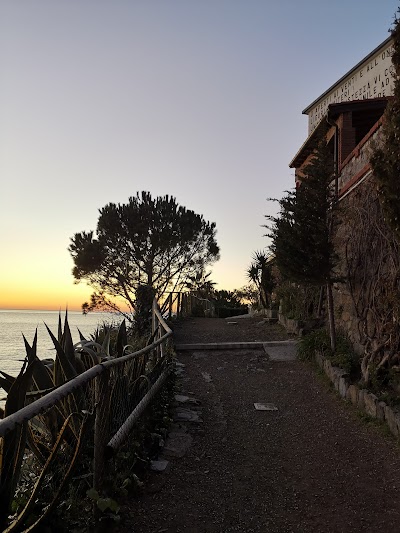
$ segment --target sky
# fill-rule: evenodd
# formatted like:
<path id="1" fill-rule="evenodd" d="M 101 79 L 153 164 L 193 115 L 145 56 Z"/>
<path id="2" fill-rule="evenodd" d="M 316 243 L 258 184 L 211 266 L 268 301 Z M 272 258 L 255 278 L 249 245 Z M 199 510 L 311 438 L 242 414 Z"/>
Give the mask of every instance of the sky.
<path id="1" fill-rule="evenodd" d="M 84 284 L 74 285 L 68 245 L 75 232 L 95 230 L 100 209 L 110 202 L 125 203 L 138 191 L 147 190 L 154 196 L 174 195 L 179 203 L 216 223 L 221 258 L 211 269 L 217 289 L 233 290 L 246 284 L 246 270 L 255 251 L 267 248 L 265 215 L 276 214 L 277 206 L 267 198 L 280 198 L 295 182 L 289 163 L 307 136 L 307 118 L 301 111 L 387 38 L 399 1 L 392 0 L 50 0 L 0 0 L 0 308 L 79 309 L 92 291 Z"/>

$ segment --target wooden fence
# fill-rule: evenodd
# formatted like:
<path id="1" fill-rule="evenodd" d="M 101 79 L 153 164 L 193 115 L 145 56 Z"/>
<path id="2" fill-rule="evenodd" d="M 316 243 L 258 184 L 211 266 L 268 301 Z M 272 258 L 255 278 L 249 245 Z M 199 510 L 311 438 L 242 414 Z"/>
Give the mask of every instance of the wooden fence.
<path id="1" fill-rule="evenodd" d="M 192 315 L 196 308 L 202 310 L 204 316 L 211 317 L 215 316 L 214 304 L 208 299 L 199 297 L 195 292 L 186 291 L 188 292 L 170 292 L 162 305 L 162 309 L 165 315 L 170 319 L 174 316 L 181 318 Z"/>
<path id="2" fill-rule="evenodd" d="M 86 489 L 91 489 L 100 497 L 103 490 L 104 476 L 108 461 L 127 439 L 138 420 L 165 383 L 172 367 L 172 363 L 167 343 L 173 333 L 166 323 L 155 300 L 152 312 L 152 343 L 141 350 L 108 360 L 96 365 L 0 421 L 0 531 L 31 531 L 50 513 L 67 487 L 74 467 L 83 453 L 88 454 L 88 471 L 81 472 L 78 477 Z M 13 515 L 13 505 L 18 509 Z M 18 460 L 21 464 L 16 468 Z M 9 476 L 13 470 L 15 475 Z M 98 506 L 94 506 L 98 514 Z"/>

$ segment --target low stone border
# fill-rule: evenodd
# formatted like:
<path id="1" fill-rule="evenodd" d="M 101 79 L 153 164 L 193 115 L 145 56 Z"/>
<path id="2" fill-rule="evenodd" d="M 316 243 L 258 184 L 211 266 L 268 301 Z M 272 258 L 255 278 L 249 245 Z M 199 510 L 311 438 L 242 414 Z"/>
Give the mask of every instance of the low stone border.
<path id="1" fill-rule="evenodd" d="M 332 365 L 329 359 L 320 354 L 316 354 L 316 360 L 317 364 L 326 374 L 342 398 L 347 400 L 370 416 L 379 420 L 386 422 L 392 434 L 396 437 L 400 437 L 400 413 L 389 406 L 384 402 L 379 400 L 377 396 L 365 389 L 360 389 L 357 385 L 350 383 L 348 376 L 345 370 Z"/>

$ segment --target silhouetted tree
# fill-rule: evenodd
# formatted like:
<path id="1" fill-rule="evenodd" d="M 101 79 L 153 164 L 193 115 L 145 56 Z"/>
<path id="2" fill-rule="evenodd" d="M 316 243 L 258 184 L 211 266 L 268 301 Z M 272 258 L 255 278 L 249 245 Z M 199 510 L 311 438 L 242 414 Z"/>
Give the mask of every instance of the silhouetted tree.
<path id="1" fill-rule="evenodd" d="M 212 297 L 215 290 L 216 283 L 210 280 L 211 272 L 206 273 L 204 269 L 199 269 L 199 271 L 189 276 L 186 283 L 186 287 L 199 298 L 207 299 Z"/>
<path id="2" fill-rule="evenodd" d="M 335 332 L 332 290 L 333 273 L 336 262 L 336 258 L 331 237 L 332 232 L 333 216 L 332 206 L 334 201 L 333 192 L 331 185 L 334 178 L 334 170 L 331 153 L 328 148 L 324 137 L 320 141 L 311 161 L 304 169 L 300 186 L 295 190 L 289 191 L 279 202 L 281 211 L 277 217 L 267 217 L 272 223 L 268 228 L 272 243 L 271 249 L 274 254 L 278 268 L 283 277 L 293 282 L 327 287 L 328 306 L 332 348 L 335 349 Z"/>
<path id="3" fill-rule="evenodd" d="M 178 205 L 174 197 L 167 196 L 153 198 L 149 192 L 141 192 L 130 198 L 127 204 L 118 204 L 110 203 L 101 209 L 95 236 L 93 231 L 77 233 L 71 240 L 69 250 L 74 262 L 73 275 L 77 283 L 84 280 L 94 289 L 91 299 L 91 308 L 120 310 L 120 306 L 115 299 L 123 299 L 132 313 L 135 307 L 135 291 L 140 285 L 150 286 L 159 299 L 167 290 L 180 290 L 190 276 L 219 258 L 219 249 L 215 239 L 216 233 L 215 223 L 206 222 L 201 215 Z"/>

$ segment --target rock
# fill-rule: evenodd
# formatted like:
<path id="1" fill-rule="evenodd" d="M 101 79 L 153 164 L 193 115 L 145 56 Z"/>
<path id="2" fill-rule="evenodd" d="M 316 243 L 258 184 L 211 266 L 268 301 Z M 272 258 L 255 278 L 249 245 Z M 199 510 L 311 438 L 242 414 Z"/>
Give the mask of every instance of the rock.
<path id="1" fill-rule="evenodd" d="M 387 424 L 391 432 L 395 437 L 399 437 L 399 431 L 398 420 L 396 414 L 391 407 L 385 404 L 384 410 L 385 418 Z"/>
<path id="2" fill-rule="evenodd" d="M 347 390 L 346 397 L 353 405 L 357 405 L 358 403 L 359 388 L 356 385 L 350 384 Z"/>
<path id="3" fill-rule="evenodd" d="M 201 373 L 204 379 L 207 383 L 209 383 L 213 380 L 212 379 L 210 374 L 206 372 L 203 372 Z"/>
<path id="4" fill-rule="evenodd" d="M 368 391 L 365 389 L 360 389 L 358 395 L 358 403 L 357 405 L 359 409 L 364 410 L 365 410 L 365 404 L 364 400 L 365 396 Z"/>
<path id="5" fill-rule="evenodd" d="M 346 398 L 347 391 L 349 386 L 347 380 L 344 376 L 341 376 L 339 379 L 339 393 L 342 398 Z"/>
<path id="6" fill-rule="evenodd" d="M 150 465 L 150 469 L 155 472 L 165 472 L 169 464 L 169 461 L 161 459 L 159 460 L 155 460 L 151 461 Z"/>
<path id="7" fill-rule="evenodd" d="M 181 403 L 186 403 L 190 400 L 189 396 L 187 396 L 176 394 L 174 398 L 176 402 Z"/>
<path id="8" fill-rule="evenodd" d="M 398 411 L 394 410 L 393 411 L 395 420 L 396 420 L 397 427 L 398 431 L 398 435 L 400 436 L 400 413 Z"/>
<path id="9" fill-rule="evenodd" d="M 378 417 L 377 416 L 377 407 L 378 399 L 375 395 L 371 393 L 366 391 L 364 395 L 364 400 L 365 410 L 368 415 L 374 418 Z"/>
<path id="10" fill-rule="evenodd" d="M 181 408 L 177 408 L 175 412 L 174 419 L 174 421 L 179 421 L 198 422 L 203 422 L 200 418 L 198 413 L 189 409 Z"/>
<path id="11" fill-rule="evenodd" d="M 332 380 L 332 367 L 331 363 L 328 359 L 324 359 L 323 366 L 325 372 L 328 377 Z"/>
<path id="12" fill-rule="evenodd" d="M 180 458 L 185 455 L 193 440 L 191 435 L 183 433 L 181 434 L 170 435 L 167 440 L 163 450 L 163 455 L 171 457 L 175 457 Z"/>
<path id="13" fill-rule="evenodd" d="M 385 402 L 381 401 L 376 403 L 376 418 L 383 421 L 385 418 L 385 406 L 386 406 Z"/>
<path id="14" fill-rule="evenodd" d="M 332 381 L 336 390 L 340 393 L 340 388 L 342 382 L 342 390 L 347 390 L 347 382 L 346 382 L 344 377 L 347 374 L 345 370 L 339 367 L 335 367 L 331 366 L 330 373 L 332 377 L 331 378 Z M 342 379 L 344 379 L 344 383 L 343 381 L 341 382 Z M 344 396 L 345 398 L 345 392 L 344 394 L 343 398 Z"/>

